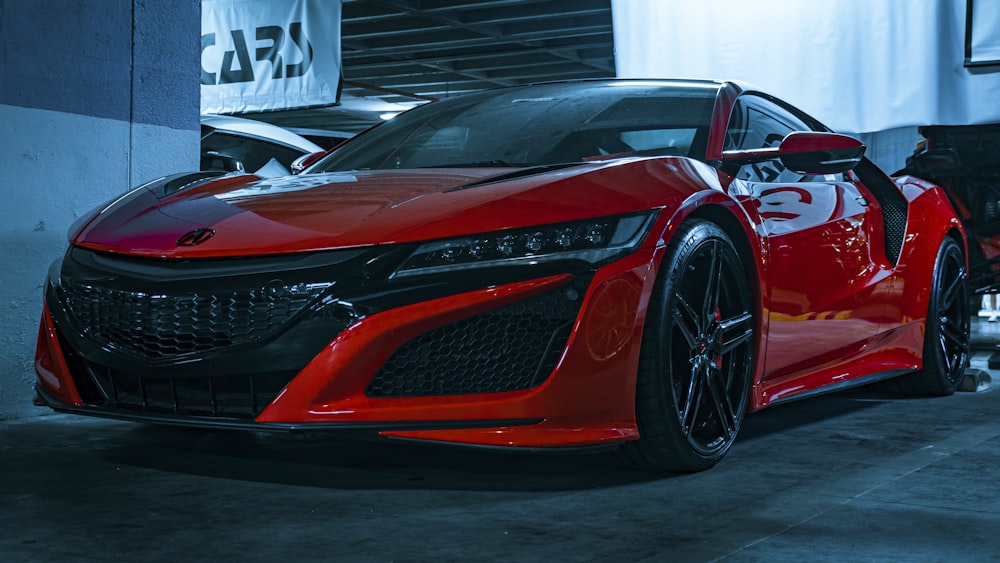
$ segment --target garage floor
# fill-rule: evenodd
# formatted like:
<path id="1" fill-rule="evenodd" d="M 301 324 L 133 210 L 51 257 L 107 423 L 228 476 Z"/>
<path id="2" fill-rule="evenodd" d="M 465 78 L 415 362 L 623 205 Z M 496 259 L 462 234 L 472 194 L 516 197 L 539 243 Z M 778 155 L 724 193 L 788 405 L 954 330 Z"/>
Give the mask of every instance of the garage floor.
<path id="1" fill-rule="evenodd" d="M 653 475 L 620 468 L 606 454 L 529 456 L 413 446 L 408 444 L 317 441 L 296 436 L 195 431 L 58 415 L 0 423 L 0 561 L 549 561 L 1000 561 L 1000 492 L 996 485 L 1000 463 L 1000 392 L 962 392 L 946 398 L 898 399 L 862 389 L 779 406 L 749 416 L 740 438 L 726 459 L 713 470 L 693 475 Z M 990 350 L 1000 341 L 1000 323 L 976 324 L 976 367 L 986 368 Z"/>

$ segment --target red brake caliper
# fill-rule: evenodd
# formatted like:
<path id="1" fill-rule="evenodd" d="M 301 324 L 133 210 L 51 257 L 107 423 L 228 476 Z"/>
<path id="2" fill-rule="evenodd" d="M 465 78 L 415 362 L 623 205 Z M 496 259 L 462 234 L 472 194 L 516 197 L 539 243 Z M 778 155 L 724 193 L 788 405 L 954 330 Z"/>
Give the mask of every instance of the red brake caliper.
<path id="1" fill-rule="evenodd" d="M 721 369 L 723 364 L 723 358 L 721 354 L 716 354 L 715 359 L 714 357 L 713 362 L 716 367 Z M 717 306 L 715 313 L 715 321 L 717 322 L 721 321 L 722 316 L 721 315 L 721 311 Z"/>

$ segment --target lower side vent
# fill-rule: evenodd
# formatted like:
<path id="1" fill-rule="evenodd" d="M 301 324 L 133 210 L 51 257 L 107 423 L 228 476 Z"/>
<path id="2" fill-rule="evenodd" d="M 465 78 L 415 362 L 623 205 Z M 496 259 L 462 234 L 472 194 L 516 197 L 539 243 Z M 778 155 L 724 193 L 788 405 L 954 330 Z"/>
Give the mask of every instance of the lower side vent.
<path id="1" fill-rule="evenodd" d="M 389 398 L 506 392 L 529 388 L 541 384 L 556 366 L 568 339 L 590 280 L 588 276 L 552 291 L 446 325 L 410 340 L 395 351 L 368 385 L 365 393 L 370 397 Z"/>

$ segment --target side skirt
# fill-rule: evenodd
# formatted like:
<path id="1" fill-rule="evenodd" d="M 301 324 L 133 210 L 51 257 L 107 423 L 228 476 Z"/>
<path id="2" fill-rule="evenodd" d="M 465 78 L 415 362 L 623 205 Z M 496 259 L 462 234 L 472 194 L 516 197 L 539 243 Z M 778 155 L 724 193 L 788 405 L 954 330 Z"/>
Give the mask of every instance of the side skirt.
<path id="1" fill-rule="evenodd" d="M 915 371 L 911 369 L 897 369 L 872 374 L 827 385 L 819 388 L 783 396 L 769 402 L 766 406 L 781 404 L 825 394 L 837 392 L 856 387 L 867 385 L 900 376 Z"/>

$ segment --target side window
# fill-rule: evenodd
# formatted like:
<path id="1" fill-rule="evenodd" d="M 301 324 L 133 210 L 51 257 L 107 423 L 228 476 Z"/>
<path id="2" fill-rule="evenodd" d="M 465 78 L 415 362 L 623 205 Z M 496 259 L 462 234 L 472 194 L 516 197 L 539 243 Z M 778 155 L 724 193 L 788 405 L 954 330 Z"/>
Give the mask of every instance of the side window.
<path id="1" fill-rule="evenodd" d="M 741 150 L 776 147 L 787 134 L 795 131 L 809 131 L 813 129 L 795 115 L 769 100 L 758 96 L 748 94 L 740 97 L 734 106 L 728 126 L 724 150 Z M 781 183 L 810 181 L 814 177 L 806 177 L 785 168 L 779 160 L 775 159 L 759 163 L 743 166 L 737 174 L 738 178 L 753 182 Z"/>

